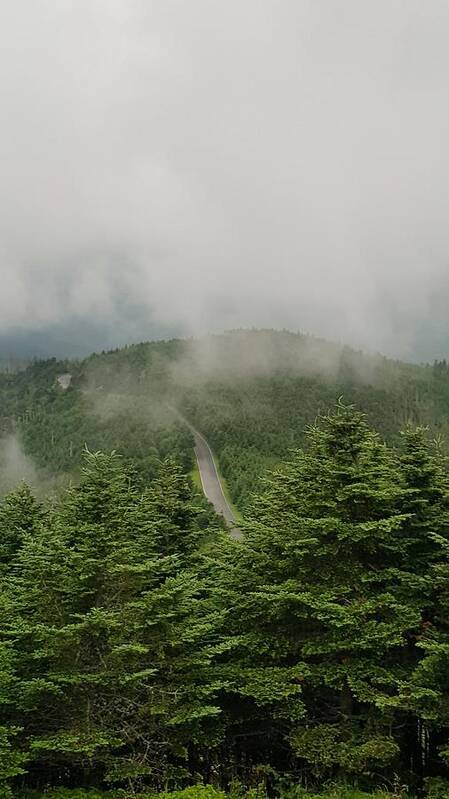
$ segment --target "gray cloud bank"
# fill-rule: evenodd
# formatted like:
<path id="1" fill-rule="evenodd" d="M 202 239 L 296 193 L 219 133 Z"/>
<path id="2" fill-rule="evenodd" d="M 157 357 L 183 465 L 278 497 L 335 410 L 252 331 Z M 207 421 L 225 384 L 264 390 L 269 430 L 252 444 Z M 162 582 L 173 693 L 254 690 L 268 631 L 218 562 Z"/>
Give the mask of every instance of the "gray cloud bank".
<path id="1" fill-rule="evenodd" d="M 73 0 L 0 0 L 0 145 L 2 164 L 0 187 L 0 335 L 18 327 L 32 331 L 79 320 L 135 334 L 135 322 L 196 333 L 244 325 L 291 327 L 405 356 L 447 354 L 449 338 L 446 310 L 449 297 L 449 104 L 446 96 L 449 74 L 449 4 L 444 0 L 339 0 Z"/>

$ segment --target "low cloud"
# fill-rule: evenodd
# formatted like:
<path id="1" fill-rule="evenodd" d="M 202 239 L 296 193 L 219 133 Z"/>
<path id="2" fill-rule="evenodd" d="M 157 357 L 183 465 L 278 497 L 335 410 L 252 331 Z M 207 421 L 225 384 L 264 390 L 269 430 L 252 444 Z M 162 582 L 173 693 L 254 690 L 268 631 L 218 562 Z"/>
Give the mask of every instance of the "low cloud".
<path id="1" fill-rule="evenodd" d="M 422 0 L 344 0 L 336 5 L 329 0 L 192 0 L 91 0 L 0 1 L 0 93 L 2 97 L 0 215 L 0 334 L 18 326 L 34 330 L 86 319 L 122 339 L 144 335 L 147 324 L 192 333 L 250 325 L 288 327 L 406 356 L 446 354 L 449 328 L 445 317 L 449 287 L 447 220 L 449 213 L 449 115 L 447 96 L 449 5 L 439 0 L 424 9 Z"/>
<path id="2" fill-rule="evenodd" d="M 0 439 L 0 493 L 5 493 L 16 488 L 17 485 L 23 482 L 35 486 L 39 483 L 37 471 L 32 461 L 24 452 L 19 439 L 16 435 L 11 434 Z"/>
<path id="3" fill-rule="evenodd" d="M 31 487 L 37 496 L 44 497 L 51 495 L 57 495 L 60 490 L 68 484 L 68 475 L 61 474 L 57 476 L 46 473 L 37 468 L 32 458 L 25 453 L 20 438 L 17 434 L 9 434 L 0 437 L 0 497 L 5 494 L 16 489 L 21 483 L 25 483 Z"/>

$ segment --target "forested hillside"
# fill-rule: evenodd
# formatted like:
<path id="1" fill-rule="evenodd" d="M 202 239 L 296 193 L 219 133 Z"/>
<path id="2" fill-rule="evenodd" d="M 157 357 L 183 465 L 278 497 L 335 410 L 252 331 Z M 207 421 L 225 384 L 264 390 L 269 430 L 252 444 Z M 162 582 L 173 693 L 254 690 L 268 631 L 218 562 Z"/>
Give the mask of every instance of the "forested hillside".
<path id="1" fill-rule="evenodd" d="M 396 449 L 387 447 L 358 411 L 341 405 L 307 432 L 304 449 L 296 451 L 271 474 L 248 510 L 242 541 L 233 539 L 212 523 L 204 527 L 204 517 L 179 466 L 167 460 L 144 488 L 118 455 L 86 454 L 79 481 L 52 503 L 40 502 L 22 485 L 0 503 L 0 789 L 4 797 L 12 790 L 122 789 L 115 797 L 181 788 L 203 782 L 231 791 L 232 797 L 303 797 L 302 790 L 334 786 L 328 796 L 361 798 L 350 786 L 372 790 L 383 787 L 393 798 L 420 791 L 439 799 L 449 795 L 449 580 L 448 561 L 449 477 L 444 457 L 422 430 L 406 429 Z M 212 788 L 187 794 L 185 798 L 225 799 Z"/>
<path id="2" fill-rule="evenodd" d="M 70 362 L 38 361 L 17 372 L 0 374 L 3 467 L 14 440 L 14 452 L 34 465 L 37 493 L 22 485 L 4 498 L 0 506 L 0 775 L 6 794 L 10 786 L 41 790 L 56 787 L 125 788 L 130 792 L 181 788 L 199 780 L 234 792 L 262 784 L 271 796 L 284 785 L 324 787 L 330 781 L 370 789 L 384 787 L 397 795 L 399 785 L 438 797 L 448 791 L 449 671 L 446 620 L 448 611 L 449 477 L 444 436 L 449 426 L 449 370 L 444 362 L 427 367 L 394 362 L 288 332 L 240 331 L 198 341 L 181 340 L 143 344 Z M 231 541 L 187 479 L 193 464 L 193 439 L 181 416 L 201 430 L 212 444 L 237 505 L 244 511 L 243 541 Z M 48 475 L 58 476 L 52 500 L 45 497 Z M 429 431 L 414 430 L 418 422 L 429 425 Z M 353 402 L 366 416 L 344 403 Z"/>
<path id="3" fill-rule="evenodd" d="M 433 436 L 449 433 L 449 370 L 445 362 L 422 366 L 392 361 L 379 356 L 365 354 L 307 336 L 275 331 L 239 331 L 198 340 L 177 340 L 136 345 L 73 362 L 41 361 L 16 374 L 0 374 L 0 413 L 2 430 L 17 435 L 25 454 L 45 474 L 76 474 L 85 443 L 91 451 L 117 449 L 147 479 L 154 474 L 159 460 L 170 454 L 187 471 L 192 467 L 192 438 L 171 409 L 178 408 L 210 441 L 237 506 L 244 511 L 260 475 L 303 441 L 304 429 L 320 412 L 329 408 L 341 396 L 367 413 L 369 421 L 391 442 L 406 422 L 429 424 Z M 58 385 L 58 375 L 70 373 L 71 385 L 65 390 Z"/>
<path id="4" fill-rule="evenodd" d="M 155 474 L 160 460 L 170 456 L 187 471 L 191 468 L 193 456 L 191 435 L 168 410 L 163 403 L 152 403 L 150 394 L 137 391 L 137 371 L 132 372 L 129 381 L 122 375 L 117 377 L 117 385 L 108 383 L 106 373 L 96 371 L 97 377 L 104 376 L 104 385 L 90 383 L 89 365 L 94 358 L 84 363 L 60 362 L 53 360 L 36 362 L 17 374 L 0 374 L 0 422 L 4 439 L 13 435 L 18 437 L 24 454 L 32 459 L 42 477 L 50 475 L 76 475 L 86 446 L 93 451 L 100 450 L 118 450 L 145 481 Z M 64 389 L 58 384 L 58 377 L 70 373 L 71 381 L 69 387 Z M 104 356 L 107 372 L 108 356 Z M 134 366 L 131 359 L 130 368 Z"/>

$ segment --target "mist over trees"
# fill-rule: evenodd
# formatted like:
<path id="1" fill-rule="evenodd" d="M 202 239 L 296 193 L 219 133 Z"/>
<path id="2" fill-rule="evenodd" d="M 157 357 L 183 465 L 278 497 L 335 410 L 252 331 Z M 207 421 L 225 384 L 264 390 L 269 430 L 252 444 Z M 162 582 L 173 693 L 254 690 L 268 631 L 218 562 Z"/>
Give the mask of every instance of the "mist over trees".
<path id="1" fill-rule="evenodd" d="M 406 785 L 411 793 L 439 784 L 442 798 L 449 785 L 448 580 L 449 479 L 444 438 L 449 418 L 449 373 L 445 362 L 419 367 L 363 354 L 308 337 L 270 331 L 239 331 L 197 342 L 177 340 L 137 345 L 76 361 L 37 361 L 21 372 L 0 374 L 3 465 L 10 440 L 33 470 L 19 476 L 31 479 L 6 492 L 0 504 L 0 779 L 4 791 L 89 788 L 137 792 L 184 788 L 200 781 L 231 792 L 236 784 L 277 794 L 283 785 L 321 789 L 330 782 L 371 790 Z M 177 410 L 206 435 L 242 515 L 243 540 L 233 541 L 194 484 L 192 435 Z"/>
<path id="2" fill-rule="evenodd" d="M 0 799 L 449 799 L 449 287 L 447 222 L 449 215 L 448 0 L 342 0 L 89 0 L 0 0 L 1 181 L 0 206 Z"/>
<path id="3" fill-rule="evenodd" d="M 85 444 L 91 451 L 117 449 L 140 473 L 143 480 L 153 477 L 159 460 L 171 455 L 186 471 L 192 467 L 192 440 L 189 431 L 180 424 L 169 408 L 176 407 L 210 440 L 235 503 L 244 511 L 266 468 L 271 468 L 287 455 L 290 447 L 302 445 L 305 426 L 314 422 L 317 413 L 328 409 L 340 395 L 366 412 L 370 423 L 390 442 L 407 422 L 428 425 L 434 435 L 449 438 L 449 371 L 444 361 L 424 367 L 362 353 L 309 336 L 269 330 L 239 331 L 201 339 L 146 343 L 91 356 L 81 361 L 37 361 L 21 372 L 0 375 L 0 429 L 5 435 L 15 434 L 23 455 L 31 460 L 43 483 L 57 476 L 57 485 L 78 472 Z M 71 386 L 64 392 L 56 380 L 63 373 L 71 373 Z"/>
<path id="4" fill-rule="evenodd" d="M 144 489 L 119 455 L 85 454 L 79 483 L 66 490 L 56 503 L 39 503 L 25 486 L 10 494 L 1 503 L 1 737 L 4 791 L 16 782 L 41 789 L 50 785 L 144 788 L 180 787 L 200 778 L 224 788 L 237 779 L 248 786 L 284 774 L 297 783 L 321 784 L 328 779 L 355 781 L 366 787 L 391 784 L 396 775 L 413 790 L 430 777 L 449 777 L 448 735 L 449 671 L 446 622 L 449 598 L 448 548 L 449 478 L 444 457 L 422 429 L 406 429 L 397 448 L 387 447 L 357 410 L 341 405 L 307 431 L 305 445 L 267 477 L 246 516 L 243 541 L 235 541 L 211 522 L 204 526 L 204 513 L 179 465 L 167 460 Z"/>

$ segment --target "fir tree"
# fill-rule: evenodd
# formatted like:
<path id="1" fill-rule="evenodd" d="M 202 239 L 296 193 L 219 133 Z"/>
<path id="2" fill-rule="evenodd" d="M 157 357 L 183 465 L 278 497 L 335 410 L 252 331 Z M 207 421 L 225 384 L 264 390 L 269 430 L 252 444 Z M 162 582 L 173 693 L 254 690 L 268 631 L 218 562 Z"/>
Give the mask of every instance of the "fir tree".
<path id="1" fill-rule="evenodd" d="M 5 632 L 16 641 L 17 663 L 16 717 L 23 729 L 22 738 L 32 757 L 30 768 L 37 769 L 41 779 L 71 774 L 72 778 L 117 782 L 151 779 L 155 785 L 185 771 L 189 741 L 208 741 L 203 729 L 220 714 L 214 698 L 220 686 L 210 671 L 216 640 L 217 613 L 202 600 L 202 584 L 186 559 L 178 561 L 174 544 L 176 536 L 181 550 L 195 523 L 189 504 L 192 497 L 182 494 L 182 502 L 176 499 L 180 475 L 164 473 L 162 480 L 167 492 L 167 511 L 164 517 L 160 480 L 153 489 L 154 501 L 139 496 L 132 487 L 117 455 L 86 454 L 86 465 L 79 485 L 71 489 L 37 534 L 25 541 L 9 580 L 9 597 L 15 611 L 3 619 Z M 168 552 L 159 549 L 160 541 L 166 542 L 167 529 L 173 542 Z M 150 522 L 143 525 L 143 508 Z"/>
<path id="2" fill-rule="evenodd" d="M 42 507 L 36 500 L 30 489 L 26 484 L 22 484 L 13 492 L 5 496 L 0 503 L 0 563 L 4 566 L 8 564 L 21 547 L 25 537 L 34 533 L 42 517 Z"/>
<path id="3" fill-rule="evenodd" d="M 257 723 L 274 750 L 265 755 L 286 766 L 282 740 L 288 738 L 294 756 L 320 774 L 378 771 L 399 757 L 399 736 L 389 704 L 407 667 L 410 642 L 422 626 L 422 596 L 429 591 L 429 579 L 409 568 L 407 557 L 410 550 L 407 527 L 410 516 L 402 511 L 407 492 L 396 458 L 369 428 L 362 414 L 340 405 L 334 414 L 320 419 L 308 432 L 308 449 L 298 452 L 267 481 L 265 490 L 255 503 L 244 543 L 240 545 L 224 581 L 233 588 L 229 595 L 236 630 L 245 630 L 234 670 L 237 689 L 242 697 L 252 695 L 255 705 L 265 705 L 264 724 Z M 253 677 L 249 688 L 245 676 L 251 666 Z"/>

